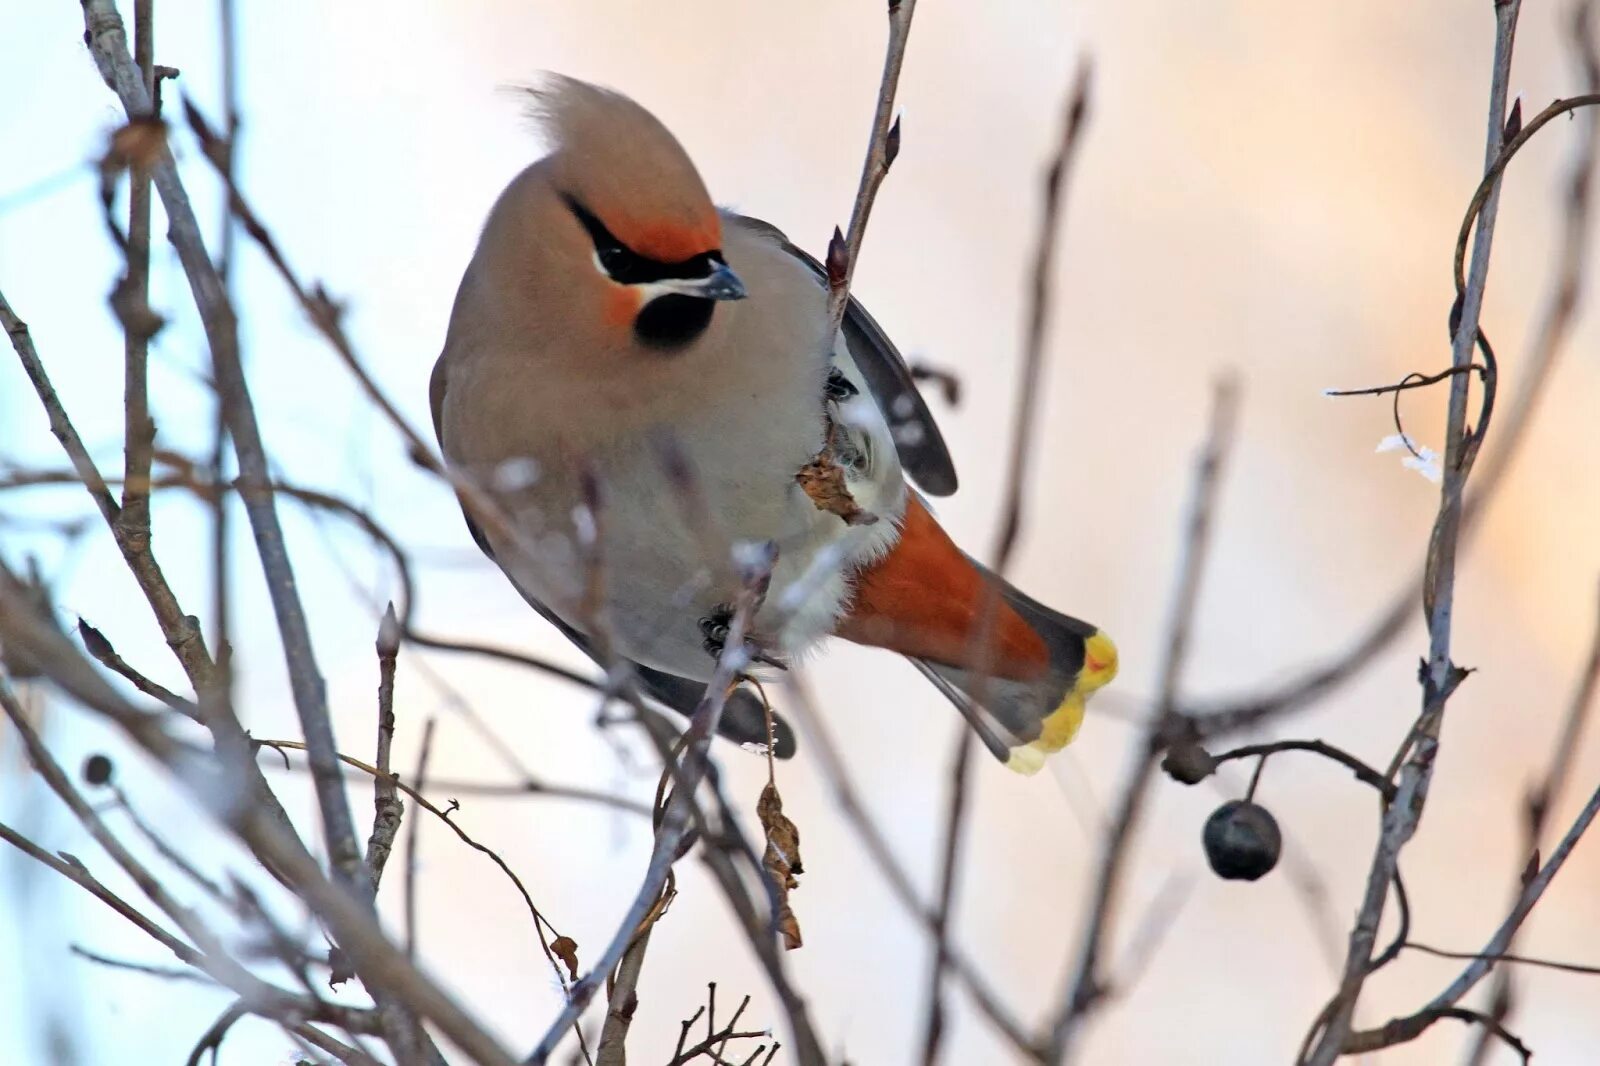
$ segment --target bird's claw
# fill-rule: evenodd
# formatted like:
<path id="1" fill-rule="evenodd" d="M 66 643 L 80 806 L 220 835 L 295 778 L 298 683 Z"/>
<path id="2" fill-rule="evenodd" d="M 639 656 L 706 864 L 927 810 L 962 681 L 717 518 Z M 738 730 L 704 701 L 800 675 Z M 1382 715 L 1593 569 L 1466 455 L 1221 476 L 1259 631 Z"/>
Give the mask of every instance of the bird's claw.
<path id="1" fill-rule="evenodd" d="M 708 615 L 700 619 L 698 625 L 704 638 L 702 647 L 715 660 L 720 660 L 725 649 L 733 614 L 732 606 L 721 603 Z M 747 636 L 744 645 L 750 660 L 784 670 L 788 670 L 788 663 L 781 658 L 763 650 L 754 640 Z"/>
<path id="2" fill-rule="evenodd" d="M 837 403 L 841 403 L 858 395 L 858 388 L 837 368 L 830 368 L 825 385 L 825 395 L 828 400 Z"/>

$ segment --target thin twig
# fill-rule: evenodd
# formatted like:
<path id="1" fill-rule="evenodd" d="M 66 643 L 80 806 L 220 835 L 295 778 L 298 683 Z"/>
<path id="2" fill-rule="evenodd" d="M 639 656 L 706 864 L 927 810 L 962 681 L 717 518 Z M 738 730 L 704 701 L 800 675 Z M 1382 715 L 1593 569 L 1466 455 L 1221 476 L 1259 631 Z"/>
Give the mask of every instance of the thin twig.
<path id="1" fill-rule="evenodd" d="M 956 724 L 956 739 L 951 761 L 949 796 L 937 893 L 935 899 L 932 931 L 934 947 L 928 980 L 927 1005 L 921 1060 L 925 1066 L 932 1066 L 938 1059 L 945 1029 L 945 1012 L 943 982 L 948 963 L 950 926 L 956 881 L 960 867 L 961 847 L 972 760 L 972 734 L 963 721 Z"/>
<path id="2" fill-rule="evenodd" d="M 851 284 L 864 240 L 866 226 L 878 191 L 899 151 L 900 140 L 899 123 L 894 117 L 895 96 L 917 0 L 890 0 L 888 7 L 889 22 L 883 73 L 880 80 L 866 156 L 846 233 L 841 235 L 836 228 L 827 255 L 828 288 L 826 350 L 830 350 L 845 315 Z"/>
<path id="3" fill-rule="evenodd" d="M 396 667 L 400 641 L 400 624 L 391 602 L 387 607 L 380 623 L 375 646 L 379 665 L 378 716 L 374 785 L 374 817 L 372 833 L 368 841 L 366 859 L 373 895 L 377 895 L 383 870 L 402 822 L 404 807 L 398 797 L 395 778 L 390 769 L 390 754 L 395 724 L 393 704 Z"/>
<path id="4" fill-rule="evenodd" d="M 147 543 L 130 542 L 119 524 L 120 508 L 78 434 L 57 395 L 35 347 L 29 330 L 0 293 L 0 320 L 49 420 L 51 433 L 58 439 L 81 483 L 85 487 L 113 533 L 122 556 L 148 602 L 167 644 L 172 648 L 197 692 L 210 683 L 213 665 L 198 627 L 180 606 Z"/>
<path id="5" fill-rule="evenodd" d="M 114 798 L 116 808 L 122 811 L 138 833 L 164 860 L 214 899 L 220 901 L 224 899 L 224 892 L 214 881 L 204 875 L 145 820 L 137 812 L 121 787 L 113 781 L 106 783 Z"/>
<path id="6" fill-rule="evenodd" d="M 226 132 L 218 164 L 227 180 L 231 181 L 237 156 L 239 128 L 237 30 L 235 0 L 219 0 L 220 61 Z M 212 613 L 215 644 L 220 650 L 229 644 L 232 579 L 230 558 L 231 526 L 227 497 L 219 493 L 210 499 L 211 523 Z M 218 273 L 224 296 L 237 312 L 234 298 L 236 227 L 230 207 L 224 204 L 220 226 L 220 245 L 217 258 Z M 219 392 L 212 419 L 212 442 L 209 467 L 213 481 L 224 482 L 229 450 L 228 423 L 225 406 Z M 231 698 L 232 672 L 224 659 L 216 682 L 223 699 Z"/>
<path id="7" fill-rule="evenodd" d="M 660 895 L 691 823 L 689 809 L 695 807 L 694 792 L 706 773 L 707 749 L 726 701 L 745 666 L 742 654 L 751 619 L 764 593 L 768 574 L 750 575 L 750 582 L 740 595 L 723 649 L 702 701 L 693 714 L 682 761 L 674 775 L 673 795 L 658 829 L 642 885 L 604 952 L 585 976 L 573 985 L 567 1004 L 536 1047 L 524 1060 L 525 1066 L 541 1066 L 577 1021 L 602 982 L 611 974 Z"/>
<path id="8" fill-rule="evenodd" d="M 168 931 L 162 928 L 96 879 L 78 859 L 65 853 L 51 854 L 4 823 L 0 823 L 0 839 L 84 889 L 164 946 L 182 961 L 191 965 L 199 965 L 200 953 Z"/>
<path id="9" fill-rule="evenodd" d="M 1215 387 L 1209 434 L 1197 464 L 1193 493 L 1185 528 L 1184 546 L 1160 672 L 1157 707 L 1144 736 L 1137 743 L 1112 821 L 1104 838 L 1096 867 L 1094 899 L 1086 914 L 1074 972 L 1063 994 L 1050 1031 L 1047 1059 L 1054 1064 L 1068 1060 L 1083 1022 L 1106 992 L 1107 982 L 1101 971 L 1106 938 L 1113 923 L 1130 844 L 1147 800 L 1163 739 L 1177 713 L 1178 688 L 1197 605 L 1224 460 L 1232 439 L 1238 390 L 1231 378 L 1224 378 Z"/>
<path id="10" fill-rule="evenodd" d="M 96 660 L 131 683 L 140 691 L 160 701 L 170 708 L 197 722 L 203 721 L 199 708 L 193 701 L 181 696 L 152 680 L 123 660 L 103 633 L 80 618 L 77 628 L 85 647 Z"/>
<path id="11" fill-rule="evenodd" d="M 139 974 L 169 981 L 195 983 L 215 988 L 218 984 L 196 969 L 162 966 L 109 956 L 84 947 L 78 944 L 69 944 L 68 949 L 72 954 L 92 963 L 111 969 Z"/>
<path id="12" fill-rule="evenodd" d="M 381 1062 L 358 1048 L 349 1046 L 309 1024 L 285 1026 L 287 1032 L 310 1046 L 327 1053 L 346 1066 L 384 1066 Z"/>
<path id="13" fill-rule="evenodd" d="M 609 1003 L 596 1052 L 596 1066 L 626 1066 L 626 1041 L 638 1003 L 637 988 L 654 923 L 650 922 L 639 930 L 632 943 L 624 953 L 617 969 L 614 985 L 609 994 Z M 578 1034 L 581 1042 L 582 1033 L 580 1028 Z"/>
<path id="14" fill-rule="evenodd" d="M 1550 815 L 1568 782 L 1581 735 L 1596 703 L 1595 695 L 1600 685 L 1600 616 L 1597 616 L 1589 650 L 1577 681 L 1543 779 L 1528 791 L 1524 811 L 1524 853 L 1537 856 Z M 1511 1015 L 1513 971 L 1507 967 L 1497 971 L 1489 996 L 1491 1018 L 1502 1023 Z M 1476 1066 L 1486 1053 L 1486 1038 L 1479 1037 L 1468 1055 L 1468 1066 Z M 1531 961 L 1507 954 L 1516 941 L 1513 935 L 1506 943 L 1502 958 L 1517 961 Z M 1519 898 L 1523 890 L 1523 874 L 1519 871 L 1514 898 Z"/>
<path id="15" fill-rule="evenodd" d="M 69 694 L 116 725 L 126 736 L 165 767 L 203 811 L 210 813 L 268 867 L 276 872 L 327 926 L 340 947 L 350 955 L 370 992 L 406 1003 L 483 1066 L 510 1066 L 514 1062 L 490 1033 L 394 947 L 378 925 L 370 909 L 328 878 L 292 832 L 259 803 L 234 803 L 218 809 L 218 799 L 229 791 L 219 786 L 218 767 L 207 763 L 205 754 L 175 740 L 163 724 L 169 716 L 149 713 L 126 702 L 59 632 L 38 616 L 15 576 L 0 559 L 0 641 L 19 648 Z M 247 760 L 241 773 L 259 777 L 259 770 Z M 241 774 L 226 763 L 221 768 L 235 779 Z"/>
<path id="16" fill-rule="evenodd" d="M 268 460 L 240 360 L 235 315 L 201 237 L 198 223 L 170 152 L 164 147 L 151 170 L 169 221 L 169 235 L 181 261 L 203 323 L 212 357 L 214 378 L 225 408 L 240 470 L 241 493 L 252 528 L 282 641 L 293 700 L 308 746 L 319 812 L 331 861 L 341 881 L 361 898 L 367 891 L 351 811 L 337 767 L 335 741 L 323 683 L 273 497 Z M 149 114 L 153 103 L 129 54 L 123 25 L 112 0 L 83 0 L 87 44 L 107 85 L 115 91 L 131 119 Z"/>
<path id="17" fill-rule="evenodd" d="M 1528 383 L 1514 399 L 1508 423 L 1520 431 L 1522 410 L 1533 402 L 1576 312 L 1587 263 L 1593 175 L 1600 152 L 1600 112 L 1588 110 L 1564 183 L 1563 220 L 1555 277 L 1528 356 Z M 1524 853 L 1537 853 L 1550 812 L 1565 786 L 1593 700 L 1595 683 L 1600 679 L 1600 622 L 1597 618 L 1593 642 L 1542 782 L 1530 789 L 1524 809 Z M 1569 43 L 1587 92 L 1600 92 L 1600 56 L 1593 37 L 1593 3 L 1586 0 L 1575 5 L 1569 29 Z M 1513 1009 L 1514 969 L 1499 968 L 1489 994 L 1489 1017 L 1497 1023 L 1506 1021 Z M 1466 1066 L 1481 1066 L 1488 1054 L 1491 1031 L 1486 1026 L 1478 1031 L 1466 1059 Z M 1480 481 L 1497 478 L 1506 464 L 1499 461 L 1507 449 L 1503 448 L 1486 459 Z M 1520 872 L 1512 892 L 1521 894 Z"/>
<path id="18" fill-rule="evenodd" d="M 861 841 L 862 846 L 903 909 L 932 934 L 935 912 L 921 900 L 905 869 L 896 858 L 882 828 L 872 818 L 844 764 L 839 749 L 815 703 L 801 671 L 793 668 L 782 679 L 797 720 L 804 726 L 807 749 L 812 752 L 842 814 Z M 979 1010 L 1018 1053 L 1037 1061 L 1040 1053 L 1006 1001 L 989 984 L 966 953 L 955 943 L 946 943 L 947 966 L 966 989 Z"/>
<path id="19" fill-rule="evenodd" d="M 1484 977 L 1507 952 L 1507 948 L 1518 930 L 1600 811 L 1600 788 L 1596 788 L 1573 823 L 1542 865 L 1528 880 L 1510 913 L 1484 947 L 1454 981 L 1417 1013 L 1391 1022 L 1377 1029 L 1351 1033 L 1343 1045 L 1343 1053 L 1357 1053 L 1375 1050 L 1413 1039 L 1432 1024 L 1442 1009 L 1451 1008 Z"/>
<path id="20" fill-rule="evenodd" d="M 1580 964 L 1504 952 L 1491 956 L 1474 953 L 1449 951 L 1413 941 L 1406 941 L 1403 945 L 1405 949 L 1416 951 L 1439 958 L 1468 961 L 1481 960 L 1492 963 L 1504 962 L 1527 965 L 1539 968 L 1582 975 L 1600 975 L 1600 965 Z"/>
<path id="21" fill-rule="evenodd" d="M 1032 268 L 1025 340 L 1016 400 L 1017 413 L 1006 470 L 1002 523 L 992 564 L 998 582 L 1008 571 L 1019 537 L 1028 482 L 1029 460 L 1034 450 L 1034 431 L 1055 273 L 1054 267 L 1067 175 L 1076 153 L 1088 108 L 1090 65 L 1083 62 L 1067 95 L 1060 139 L 1043 181 L 1043 201 Z M 939 889 L 935 904 L 933 930 L 935 943 L 930 973 L 922 1061 L 929 1066 L 938 1060 L 944 1029 L 943 981 L 949 958 L 948 935 L 971 770 L 972 734 L 963 727 L 959 732 L 951 764 L 949 805 L 946 818 Z M 1000 608 L 1000 588 L 996 581 L 986 591 L 975 635 L 978 682 L 971 701 L 980 707 L 984 700 L 984 684 L 993 666 L 995 628 Z"/>
<path id="22" fill-rule="evenodd" d="M 1465 483 L 1487 424 L 1493 375 L 1486 377 L 1484 411 L 1473 434 L 1467 434 L 1469 376 L 1462 374 L 1451 380 L 1440 505 L 1430 542 L 1423 597 L 1431 640 L 1423 685 L 1423 723 L 1401 772 L 1395 800 L 1385 808 L 1363 900 L 1350 935 L 1343 975 L 1322 1031 L 1307 1061 L 1310 1066 L 1329 1066 L 1342 1053 L 1364 981 L 1372 971 L 1373 951 L 1385 902 L 1397 871 L 1400 852 L 1414 834 L 1422 816 L 1439 746 L 1440 723 L 1447 700 L 1463 675 L 1450 659 L 1457 551 Z M 1491 181 L 1476 218 L 1477 231 L 1470 278 L 1460 298 L 1460 314 L 1452 342 L 1452 365 L 1463 368 L 1471 363 L 1487 279 L 1499 194 L 1499 182 Z M 1496 39 L 1491 81 L 1484 170 L 1494 172 L 1502 157 L 1511 61 L 1521 0 L 1506 0 L 1495 5 Z"/>
<path id="23" fill-rule="evenodd" d="M 151 247 L 151 185 L 149 171 L 137 162 L 129 168 L 129 217 L 126 271 L 112 300 L 124 325 L 125 414 L 124 473 L 127 479 L 117 520 L 118 540 L 126 540 L 135 552 L 147 550 L 151 533 L 149 492 L 140 487 L 149 477 L 155 429 L 150 413 L 148 382 L 149 339 L 159 323 L 148 306 Z M 153 56 L 154 42 L 153 0 L 135 0 L 135 57 L 152 109 L 147 118 L 159 118 L 160 101 Z"/>
<path id="24" fill-rule="evenodd" d="M 448 825 L 464 844 L 486 856 L 500 868 L 520 894 L 533 919 L 545 956 L 560 979 L 564 976 L 547 938 L 559 938 L 561 934 L 536 905 L 522 880 L 498 852 L 473 838 L 451 816 L 460 806 L 453 801 L 448 809 L 442 809 L 426 798 L 418 787 L 408 785 L 391 772 L 387 774 L 360 760 L 342 753 L 338 756 L 341 762 L 363 772 L 373 779 L 406 794 L 420 807 Z M 288 740 L 257 740 L 261 747 L 305 751 L 304 743 Z"/>
<path id="25" fill-rule="evenodd" d="M 1321 740 L 1287 740 L 1242 746 L 1214 755 L 1215 762 L 1221 763 L 1235 759 L 1269 755 L 1286 751 L 1302 751 L 1317 754 L 1345 766 L 1362 782 L 1378 790 L 1385 800 L 1392 799 L 1395 787 L 1374 768 L 1357 757 L 1335 746 Z"/>
<path id="26" fill-rule="evenodd" d="M 404 892 L 405 938 L 405 951 L 409 959 L 415 959 L 418 944 L 417 925 L 417 878 L 416 874 L 419 850 L 419 819 L 414 817 L 408 830 L 406 871 Z M 416 795 L 420 802 L 421 791 L 425 785 L 436 721 L 430 717 L 425 723 L 414 776 Z M 452 828 L 457 828 L 452 821 Z"/>
<path id="27" fill-rule="evenodd" d="M 219 1053 L 222 1042 L 235 1024 L 249 1014 L 249 1009 L 243 1000 L 234 1000 L 200 1036 L 186 1060 L 185 1066 L 199 1066 L 202 1056 L 210 1051 L 214 1063 Z"/>
<path id="28" fill-rule="evenodd" d="M 1061 135 L 1044 180 L 1044 200 L 1030 276 L 1027 326 L 1017 394 L 1017 415 L 1010 443 L 1000 532 L 994 558 L 996 571 L 1004 571 L 1009 564 L 1022 528 L 1039 395 L 1043 390 L 1037 387 L 1042 374 L 1055 273 L 1055 261 L 1067 173 L 1076 155 L 1088 109 L 1091 65 L 1083 60 L 1067 97 Z"/>

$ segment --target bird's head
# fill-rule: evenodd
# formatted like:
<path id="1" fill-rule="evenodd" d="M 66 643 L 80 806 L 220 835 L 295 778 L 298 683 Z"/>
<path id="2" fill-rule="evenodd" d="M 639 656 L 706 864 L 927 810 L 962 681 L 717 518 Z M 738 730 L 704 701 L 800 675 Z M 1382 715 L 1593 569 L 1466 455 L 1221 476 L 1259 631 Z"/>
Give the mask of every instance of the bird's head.
<path id="1" fill-rule="evenodd" d="M 709 327 L 718 301 L 743 299 L 746 287 L 723 258 L 721 221 L 702 180 L 681 145 L 653 115 L 623 95 L 569 78 L 553 76 L 531 93 L 532 112 L 552 143 L 553 151 L 515 182 L 508 194 L 516 191 L 529 245 L 520 251 L 537 257 L 529 273 L 563 275 L 554 289 L 567 304 L 562 311 L 586 320 L 578 324 L 608 348 L 624 343 L 667 354 L 681 350 Z"/>

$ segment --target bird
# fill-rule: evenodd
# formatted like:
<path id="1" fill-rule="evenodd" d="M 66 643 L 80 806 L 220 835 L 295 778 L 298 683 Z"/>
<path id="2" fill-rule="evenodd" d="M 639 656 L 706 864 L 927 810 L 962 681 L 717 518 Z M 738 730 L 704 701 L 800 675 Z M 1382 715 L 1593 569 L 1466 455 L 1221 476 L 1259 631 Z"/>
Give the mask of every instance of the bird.
<path id="1" fill-rule="evenodd" d="M 686 149 L 653 113 L 620 92 L 554 73 L 528 89 L 529 110 L 549 149 L 510 181 L 491 208 L 459 287 L 429 389 L 435 432 L 450 471 L 484 489 L 506 520 L 480 523 L 463 503 L 470 534 L 532 607 L 604 667 L 630 664 L 644 694 L 681 714 L 693 712 L 713 676 L 753 557 L 770 559 L 765 591 L 745 636 L 749 676 L 782 670 L 832 636 L 906 656 L 961 711 L 995 757 L 1019 773 L 1033 773 L 1077 734 L 1089 697 L 1117 674 L 1117 647 L 1097 626 L 1044 607 L 961 550 L 938 523 L 929 500 L 957 490 L 954 462 L 906 363 L 880 326 L 853 297 L 831 342 L 826 269 L 767 222 L 716 206 Z M 794 735 L 783 721 L 771 736 L 765 699 L 741 685 L 728 699 L 718 730 L 729 739 L 793 755 Z"/>

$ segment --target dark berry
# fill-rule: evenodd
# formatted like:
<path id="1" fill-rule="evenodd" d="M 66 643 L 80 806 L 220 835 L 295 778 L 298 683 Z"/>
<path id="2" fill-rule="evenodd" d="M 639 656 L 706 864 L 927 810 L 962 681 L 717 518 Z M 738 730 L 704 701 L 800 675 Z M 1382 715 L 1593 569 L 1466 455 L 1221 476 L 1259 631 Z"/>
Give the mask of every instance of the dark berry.
<path id="1" fill-rule="evenodd" d="M 1273 816 L 1263 807 L 1246 800 L 1234 800 L 1223 804 L 1208 818 L 1203 831 L 1203 844 L 1209 864 L 1219 877 L 1231 880 L 1257 880 L 1273 869 L 1281 854 L 1281 833 Z"/>
<path id="2" fill-rule="evenodd" d="M 113 764 L 109 758 L 101 754 L 95 754 L 90 756 L 85 760 L 82 771 L 84 780 L 89 784 L 95 786 L 104 786 L 110 782 L 113 774 Z"/>

